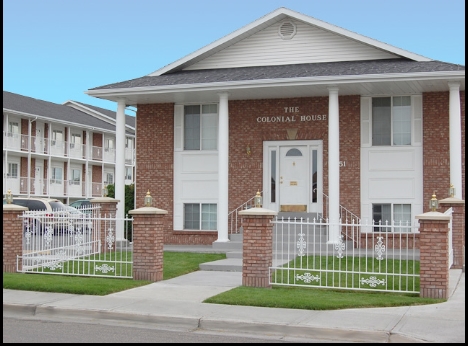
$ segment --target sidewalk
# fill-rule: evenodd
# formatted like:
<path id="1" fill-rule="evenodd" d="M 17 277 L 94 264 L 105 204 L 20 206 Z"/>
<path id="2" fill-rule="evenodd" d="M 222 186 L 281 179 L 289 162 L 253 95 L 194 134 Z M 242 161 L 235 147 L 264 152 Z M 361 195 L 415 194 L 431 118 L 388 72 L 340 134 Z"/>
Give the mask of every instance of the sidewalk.
<path id="1" fill-rule="evenodd" d="M 450 298 L 446 303 L 408 307 L 357 309 L 322 311 L 237 306 L 201 303 L 207 298 L 242 285 L 242 272 L 202 271 L 105 296 L 93 296 L 9 290 L 3 289 L 3 316 L 42 320 L 65 321 L 142 326 L 146 328 L 152 328 L 191 331 L 212 331 L 239 335 L 246 334 L 261 335 L 281 338 L 285 340 L 301 339 L 305 341 L 344 342 L 372 342 L 376 343 L 417 342 L 465 343 L 465 273 L 460 270 L 450 270 Z"/>

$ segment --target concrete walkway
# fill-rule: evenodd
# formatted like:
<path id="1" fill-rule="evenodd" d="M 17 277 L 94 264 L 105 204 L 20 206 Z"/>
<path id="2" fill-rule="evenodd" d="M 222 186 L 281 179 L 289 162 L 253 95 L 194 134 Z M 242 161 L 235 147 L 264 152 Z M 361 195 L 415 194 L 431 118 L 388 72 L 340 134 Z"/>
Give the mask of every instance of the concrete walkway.
<path id="1" fill-rule="evenodd" d="M 105 296 L 94 296 L 10 290 L 3 289 L 3 316 L 38 320 L 71 321 L 87 323 L 118 324 L 133 325 L 147 328 L 168 329 L 199 332 L 205 331 L 275 337 L 284 340 L 301 340 L 307 342 L 373 342 L 377 343 L 416 342 L 465 343 L 465 273 L 461 270 L 450 270 L 450 297 L 446 303 L 419 306 L 388 308 L 354 309 L 322 311 L 236 306 L 202 303 L 205 299 L 236 287 L 242 285 L 242 272 L 202 270 L 175 278 Z"/>

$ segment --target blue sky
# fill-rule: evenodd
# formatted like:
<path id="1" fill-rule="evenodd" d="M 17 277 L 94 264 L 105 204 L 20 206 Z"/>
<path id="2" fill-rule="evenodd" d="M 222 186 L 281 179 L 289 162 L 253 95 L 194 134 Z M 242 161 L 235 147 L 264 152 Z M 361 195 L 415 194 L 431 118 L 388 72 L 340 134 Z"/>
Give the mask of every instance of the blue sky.
<path id="1" fill-rule="evenodd" d="M 216 0 L 8 0 L 3 0 L 3 90 L 60 104 L 68 100 L 73 100 L 116 111 L 116 103 L 88 96 L 83 92 L 95 87 L 140 77 L 155 71 L 256 20 L 280 7 L 284 7 L 377 40 L 436 60 L 465 65 L 465 0 L 238 0 L 234 1 Z"/>

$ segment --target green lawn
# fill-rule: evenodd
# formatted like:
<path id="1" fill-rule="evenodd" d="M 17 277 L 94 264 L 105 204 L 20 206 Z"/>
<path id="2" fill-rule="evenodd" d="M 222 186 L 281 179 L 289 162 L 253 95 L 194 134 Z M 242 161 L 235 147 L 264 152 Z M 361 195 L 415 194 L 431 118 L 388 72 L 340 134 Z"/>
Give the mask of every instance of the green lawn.
<path id="1" fill-rule="evenodd" d="M 446 300 L 436 299 L 420 298 L 418 294 L 409 294 L 389 293 L 318 288 L 274 286 L 270 288 L 257 288 L 241 286 L 207 299 L 205 303 L 298 309 L 317 310 L 327 310 L 352 308 L 385 307 L 420 305 L 439 303 Z M 152 282 L 129 279 L 73 276 L 30 273 L 3 273 L 3 288 L 10 289 L 93 295 L 105 295 L 149 284 Z M 171 252 L 164 252 L 163 280 L 165 280 L 199 270 L 199 264 L 226 258 L 225 254 L 214 254 Z"/>

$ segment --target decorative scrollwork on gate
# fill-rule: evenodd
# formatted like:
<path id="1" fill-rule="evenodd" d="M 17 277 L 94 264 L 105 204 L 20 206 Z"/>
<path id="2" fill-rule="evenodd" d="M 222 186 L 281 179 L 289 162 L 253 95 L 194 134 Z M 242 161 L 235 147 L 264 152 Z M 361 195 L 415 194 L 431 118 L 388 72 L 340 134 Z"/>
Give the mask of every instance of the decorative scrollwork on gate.
<path id="1" fill-rule="evenodd" d="M 113 249 L 113 245 L 115 240 L 114 231 L 112 227 L 110 227 L 107 229 L 107 233 L 106 240 L 108 249 L 111 250 Z"/>
<path id="2" fill-rule="evenodd" d="M 375 250 L 377 255 L 376 259 L 379 260 L 383 260 L 383 255 L 386 250 L 386 247 L 384 243 L 383 242 L 383 238 L 384 237 L 380 236 L 376 238 L 378 240 L 375 246 Z"/>
<path id="3" fill-rule="evenodd" d="M 372 276 L 367 279 L 365 278 L 361 278 L 360 282 L 362 283 L 360 284 L 367 284 L 372 287 L 376 287 L 378 285 L 382 285 L 384 286 L 386 282 L 385 279 L 378 279 L 374 276 Z"/>
<path id="4" fill-rule="evenodd" d="M 305 255 L 305 251 L 307 246 L 306 242 L 304 238 L 305 233 L 300 233 L 299 235 L 298 233 L 299 239 L 297 242 L 298 254 L 301 257 Z"/>
<path id="5" fill-rule="evenodd" d="M 346 247 L 344 242 L 343 239 L 343 235 L 339 235 L 341 236 L 338 236 L 338 244 L 337 242 L 334 246 L 335 251 L 336 250 L 338 254 L 337 253 L 337 258 L 343 258 L 343 252 L 344 252 Z"/>
<path id="6" fill-rule="evenodd" d="M 319 275 L 315 275 L 315 276 L 310 273 L 307 272 L 302 275 L 298 274 L 296 274 L 296 280 L 301 280 L 305 282 L 303 283 L 310 283 L 314 281 L 319 282 L 320 282 L 320 277 Z"/>

